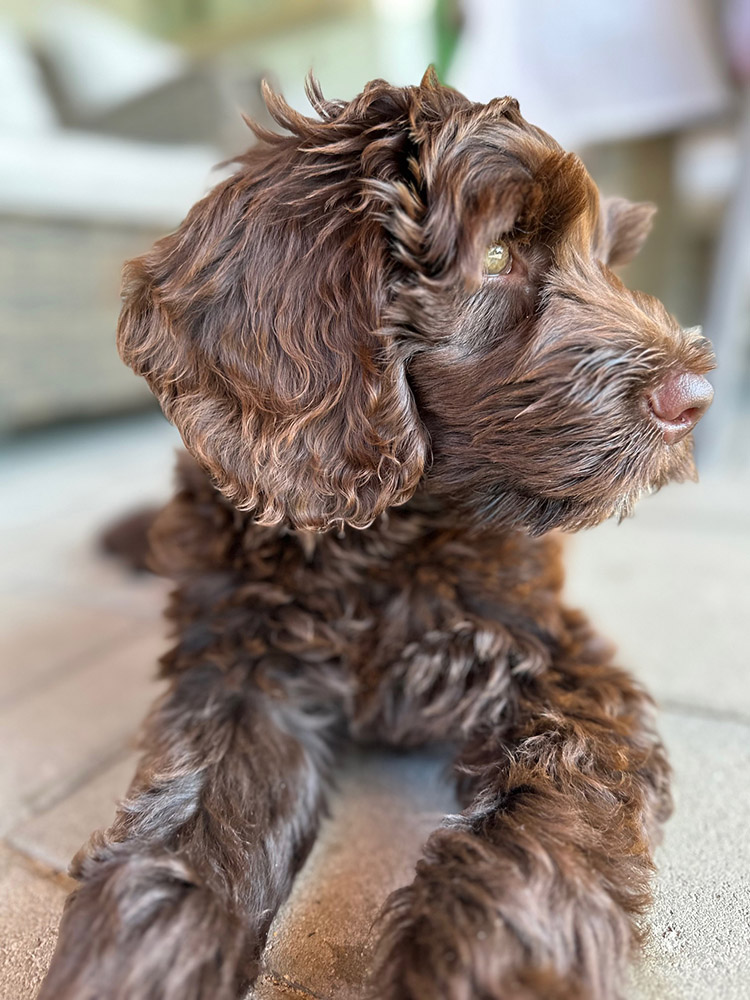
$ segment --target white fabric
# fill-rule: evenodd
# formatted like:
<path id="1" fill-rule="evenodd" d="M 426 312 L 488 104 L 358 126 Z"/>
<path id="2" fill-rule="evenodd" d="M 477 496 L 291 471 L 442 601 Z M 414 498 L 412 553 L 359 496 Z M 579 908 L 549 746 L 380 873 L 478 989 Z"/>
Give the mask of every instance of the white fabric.
<path id="1" fill-rule="evenodd" d="M 679 128 L 723 109 L 729 100 L 720 65 L 710 43 L 710 34 L 700 0 L 465 0 L 466 28 L 449 80 L 472 99 L 483 101 L 508 94 L 519 98 L 524 117 L 552 133 L 563 145 L 575 147 L 598 141 L 626 139 Z"/>

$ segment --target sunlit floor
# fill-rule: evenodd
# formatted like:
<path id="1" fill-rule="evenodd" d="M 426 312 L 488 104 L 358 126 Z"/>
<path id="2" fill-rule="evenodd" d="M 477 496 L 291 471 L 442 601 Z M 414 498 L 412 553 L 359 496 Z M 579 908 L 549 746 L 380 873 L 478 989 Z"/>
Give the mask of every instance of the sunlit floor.
<path id="1" fill-rule="evenodd" d="M 64 874 L 69 859 L 91 830 L 106 823 L 133 770 L 132 736 L 159 686 L 152 679 L 156 656 L 167 646 L 159 616 L 166 588 L 161 580 L 131 577 L 98 555 L 92 541 L 101 525 L 141 501 L 167 497 L 176 437 L 160 418 L 147 416 L 88 429 L 51 432 L 14 446 L 1 481 L 3 559 L 0 568 L 3 649 L 0 674 L 0 997 L 31 1000 L 48 962 L 64 897 L 71 883 Z M 569 541 L 569 593 L 620 646 L 622 660 L 646 682 L 661 704 L 661 725 L 675 769 L 677 809 L 659 854 L 660 875 L 648 942 L 627 993 L 634 1000 L 745 1000 L 750 982 L 750 643 L 750 479 L 737 473 L 667 490 L 642 502 L 635 518 L 619 527 L 611 523 Z M 351 997 L 367 964 L 371 922 L 387 891 L 409 879 L 422 840 L 452 803 L 439 754 L 351 756 L 329 819 L 290 899 L 273 925 L 263 973 L 255 993 L 260 997 Z"/>

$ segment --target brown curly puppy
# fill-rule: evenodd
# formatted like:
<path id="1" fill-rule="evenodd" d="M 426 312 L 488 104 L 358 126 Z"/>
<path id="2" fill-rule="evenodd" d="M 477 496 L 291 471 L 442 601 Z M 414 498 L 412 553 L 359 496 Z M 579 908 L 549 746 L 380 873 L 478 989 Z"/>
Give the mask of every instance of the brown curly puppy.
<path id="1" fill-rule="evenodd" d="M 96 835 L 73 863 L 80 886 L 68 902 L 43 1000 L 229 1000 L 254 980 L 268 929 L 315 837 L 337 741 L 343 736 L 402 745 L 449 739 L 458 743 L 456 769 L 466 808 L 431 834 L 412 883 L 388 899 L 370 994 L 383 1000 L 541 1000 L 619 997 L 621 972 L 638 934 L 633 921 L 648 903 L 652 843 L 669 809 L 668 766 L 652 726 L 650 699 L 616 665 L 583 616 L 562 606 L 559 543 L 549 528 L 577 529 L 628 512 L 641 491 L 693 474 L 689 432 L 710 400 L 708 343 L 681 328 L 657 300 L 627 290 L 609 268 L 635 255 L 650 225 L 650 207 L 601 198 L 580 161 L 523 119 L 511 98 L 477 106 L 428 75 L 419 87 L 396 88 L 377 80 L 350 104 L 325 100 L 314 83 L 309 94 L 320 120 L 300 116 L 272 94 L 268 103 L 284 134 L 263 132 L 232 175 L 193 209 L 179 230 L 127 265 L 118 344 L 125 361 L 146 378 L 193 455 L 180 465 L 178 494 L 156 521 L 152 537 L 157 566 L 177 582 L 169 610 L 178 641 L 161 666 L 172 687 L 148 720 L 142 765 L 111 829 Z"/>

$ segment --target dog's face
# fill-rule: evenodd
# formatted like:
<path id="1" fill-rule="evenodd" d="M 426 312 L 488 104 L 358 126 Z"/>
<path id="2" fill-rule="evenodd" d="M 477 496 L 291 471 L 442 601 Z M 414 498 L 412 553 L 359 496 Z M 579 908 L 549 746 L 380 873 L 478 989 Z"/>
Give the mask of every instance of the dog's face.
<path id="1" fill-rule="evenodd" d="M 706 341 L 679 328 L 658 301 L 627 290 L 609 268 L 632 258 L 648 233 L 652 209 L 618 199 L 603 202 L 580 161 L 525 121 L 511 99 L 476 105 L 427 76 L 420 87 L 398 89 L 377 80 L 349 105 L 325 101 L 313 85 L 310 97 L 322 120 L 305 119 L 270 95 L 270 110 L 289 135 L 260 134 L 261 142 L 238 160 L 238 171 L 194 208 L 179 230 L 128 266 L 118 341 L 123 358 L 148 380 L 190 450 L 238 507 L 254 510 L 261 522 L 321 529 L 346 522 L 362 528 L 390 506 L 408 500 L 420 484 L 475 521 L 504 522 L 534 531 L 591 524 L 630 508 L 641 491 L 693 473 L 689 430 L 711 400 L 703 375 L 713 364 Z"/>

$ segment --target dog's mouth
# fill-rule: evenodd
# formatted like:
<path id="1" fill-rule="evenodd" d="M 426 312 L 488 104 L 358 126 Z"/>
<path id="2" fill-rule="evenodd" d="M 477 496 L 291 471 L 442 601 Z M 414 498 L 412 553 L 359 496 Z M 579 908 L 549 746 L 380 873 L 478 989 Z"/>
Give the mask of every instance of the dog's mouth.
<path id="1" fill-rule="evenodd" d="M 600 456 L 596 463 L 576 468 L 581 452 L 580 448 L 570 450 L 568 462 L 558 461 L 560 472 L 566 464 L 570 472 L 551 488 L 528 488 L 533 484 L 503 481 L 492 486 L 484 496 L 479 515 L 483 523 L 505 521 L 519 525 L 535 536 L 553 529 L 571 531 L 592 527 L 613 518 L 621 521 L 631 515 L 642 496 L 656 492 L 669 483 L 696 479 L 691 430 L 695 423 L 691 415 L 675 428 L 675 436 L 668 435 L 662 425 L 653 419 L 644 419 L 631 425 L 630 432 L 619 435 L 618 445 Z"/>
<path id="2" fill-rule="evenodd" d="M 642 443 L 627 450 L 621 457 L 614 477 L 599 499 L 593 498 L 588 512 L 584 512 L 579 524 L 571 527 L 590 527 L 612 518 L 621 521 L 630 516 L 643 496 L 653 494 L 671 482 L 696 481 L 697 473 L 693 453 L 693 441 L 691 432 L 698 420 L 691 417 L 668 423 L 651 417 L 642 437 Z M 641 436 L 635 431 L 634 442 Z"/>

